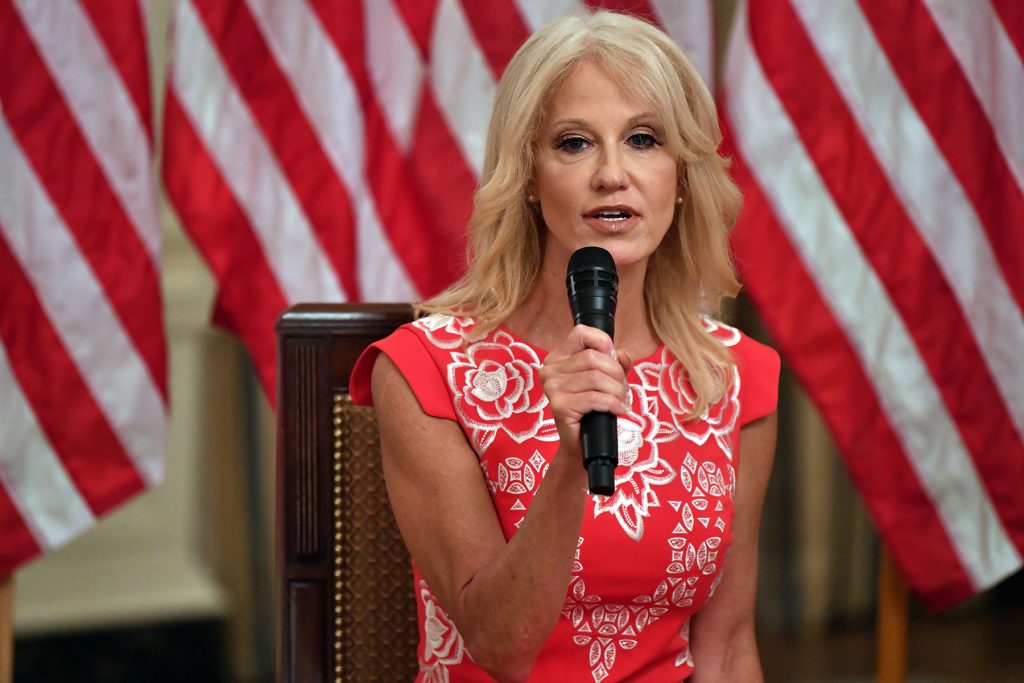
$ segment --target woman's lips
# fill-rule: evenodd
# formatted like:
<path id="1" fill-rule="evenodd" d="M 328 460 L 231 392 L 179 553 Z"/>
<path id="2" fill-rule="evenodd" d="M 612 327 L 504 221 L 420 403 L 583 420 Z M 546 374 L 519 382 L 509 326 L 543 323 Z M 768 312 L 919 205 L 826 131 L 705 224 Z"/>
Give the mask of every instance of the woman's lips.
<path id="1" fill-rule="evenodd" d="M 612 234 L 617 234 L 630 230 L 638 224 L 641 219 L 640 216 L 634 214 L 624 218 L 611 218 L 594 214 L 590 214 L 583 217 L 584 222 L 589 226 L 599 231 Z"/>

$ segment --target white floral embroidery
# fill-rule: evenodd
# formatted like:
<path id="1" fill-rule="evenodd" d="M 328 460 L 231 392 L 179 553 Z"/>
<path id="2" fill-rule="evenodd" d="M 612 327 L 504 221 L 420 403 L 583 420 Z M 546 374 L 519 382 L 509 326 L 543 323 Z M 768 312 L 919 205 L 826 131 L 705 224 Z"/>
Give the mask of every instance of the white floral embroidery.
<path id="1" fill-rule="evenodd" d="M 635 541 L 640 541 L 644 532 L 644 518 L 648 517 L 650 508 L 661 505 L 654 488 L 669 483 L 676 477 L 670 465 L 659 456 L 659 444 L 678 438 L 678 434 L 671 424 L 663 422 L 658 418 L 658 404 L 656 396 L 650 396 L 641 385 L 631 385 L 629 395 L 630 413 L 617 419 L 619 464 L 629 468 L 625 474 L 616 474 L 616 488 L 611 496 L 594 496 L 594 517 L 607 512 L 613 514 L 624 531 Z"/>
<path id="2" fill-rule="evenodd" d="M 518 529 L 524 520 L 527 506 L 523 501 L 525 497 L 528 503 L 532 498 L 534 489 L 546 473 L 548 465 L 539 451 L 535 450 L 532 456 L 527 461 L 513 456 L 506 457 L 498 462 L 497 471 L 496 491 L 515 498 L 508 507 L 509 511 L 520 516 L 513 523 Z"/>
<path id="3" fill-rule="evenodd" d="M 583 567 L 580 559 L 581 549 L 584 542 L 584 537 L 578 537 L 578 541 L 574 556 L 574 559 L 572 571 L 575 575 L 582 571 Z"/>
<path id="4" fill-rule="evenodd" d="M 473 318 L 466 317 L 459 317 L 435 313 L 416 320 L 412 324 L 425 332 L 427 337 L 435 346 L 445 349 L 453 349 L 461 346 L 466 332 L 474 326 Z"/>
<path id="5" fill-rule="evenodd" d="M 717 403 L 706 408 L 697 420 L 681 420 L 682 415 L 675 413 L 676 423 L 683 435 L 688 439 L 698 444 L 703 444 L 709 437 L 713 436 L 721 449 L 731 461 L 733 456 L 732 447 L 732 436 L 740 411 L 739 395 L 740 387 L 740 378 L 734 365 L 732 379 L 729 390 L 726 395 Z"/>
<path id="6" fill-rule="evenodd" d="M 425 582 L 421 580 L 419 584 L 420 598 L 424 605 L 425 621 L 423 627 L 424 641 L 424 651 L 419 666 L 424 675 L 423 683 L 449 683 L 448 667 L 461 663 L 466 653 L 463 639 L 443 608 L 437 603 Z"/>
<path id="7" fill-rule="evenodd" d="M 667 569 L 670 574 L 690 573 L 695 567 L 701 575 L 710 576 L 718 571 L 717 559 L 723 539 L 721 535 L 710 535 L 697 545 L 690 541 L 691 532 L 698 528 L 709 531 L 714 529 L 723 534 L 727 524 L 723 516 L 725 508 L 722 500 L 731 499 L 734 491 L 734 475 L 730 465 L 726 474 L 711 461 L 699 462 L 688 452 L 680 470 L 680 479 L 684 488 L 692 497 L 686 502 L 672 502 L 672 507 L 679 510 L 681 522 L 675 527 L 674 534 L 668 541 L 673 550 L 673 564 Z M 687 606 L 693 602 L 679 603 L 672 601 L 679 606 Z M 692 592 L 682 598 L 692 598 Z M 729 483 L 724 479 L 729 476 Z"/>
<path id="8" fill-rule="evenodd" d="M 506 457 L 498 465 L 498 486 L 501 491 L 509 494 L 518 496 L 532 492 L 537 482 L 542 469 L 546 469 L 546 464 L 539 452 L 535 450 L 533 455 L 528 462 L 516 457 Z"/>
<path id="9" fill-rule="evenodd" d="M 740 379 L 735 365 L 731 369 L 732 377 L 726 394 L 716 403 L 707 407 L 696 419 L 688 419 L 687 415 L 694 405 L 695 393 L 682 364 L 672 358 L 669 351 L 664 349 L 660 362 L 639 363 L 636 369 L 645 390 L 659 394 L 671 412 L 673 423 L 684 437 L 696 444 L 702 445 L 712 436 L 728 458 L 732 460 L 732 433 L 735 429 L 740 410 L 739 397 Z"/>
<path id="10" fill-rule="evenodd" d="M 574 629 L 573 643 L 586 648 L 592 678 L 598 683 L 608 677 L 621 651 L 631 650 L 638 645 L 643 631 L 672 608 L 693 609 L 699 588 L 712 576 L 708 598 L 722 577 L 718 556 L 724 538 L 713 531 L 724 534 L 727 527 L 725 503 L 732 499 L 736 477 L 731 466 L 725 465 L 725 471 L 710 460 L 700 462 L 688 452 L 679 471 L 679 480 L 687 495 L 684 499 L 667 501 L 669 506 L 681 516 L 667 541 L 670 557 L 665 576 L 651 593 L 637 596 L 629 604 L 609 603 L 597 595 L 587 593 L 580 556 L 583 539 L 578 542 L 568 594 L 562 613 Z M 680 632 L 683 648 L 675 660 L 675 666 L 694 666 L 689 646 L 689 619 Z"/>
<path id="11" fill-rule="evenodd" d="M 474 448 L 480 456 L 493 441 L 498 431 L 502 430 L 518 443 L 534 438 L 549 441 L 558 439 L 553 419 L 544 417 L 548 401 L 536 376 L 540 362 L 534 350 L 526 344 L 515 341 L 506 333 L 498 332 L 491 341 L 481 341 L 469 345 L 464 352 L 451 352 L 452 361 L 447 367 L 448 383 L 460 421 L 472 431 Z"/>
<path id="12" fill-rule="evenodd" d="M 578 576 L 572 576 L 567 599 L 562 611 L 563 616 L 569 620 L 575 632 L 572 640 L 576 645 L 587 648 L 589 664 L 593 680 L 598 683 L 607 678 L 615 663 L 619 648 L 626 651 L 634 649 L 643 630 L 669 611 L 664 600 L 668 585 L 663 581 L 652 595 L 642 596 L 634 600 L 634 604 L 628 605 L 604 602 L 599 595 L 587 594 L 584 580 Z"/>
<path id="13" fill-rule="evenodd" d="M 734 346 L 740 341 L 741 337 L 739 330 L 722 322 L 703 315 L 701 321 L 706 330 L 713 336 L 719 340 L 725 346 L 730 347 Z"/>
<path id="14" fill-rule="evenodd" d="M 479 466 L 480 468 L 490 494 L 493 497 L 496 493 L 498 489 L 498 484 L 493 480 L 490 477 L 488 469 L 488 460 L 482 457 L 479 461 Z"/>
<path id="15" fill-rule="evenodd" d="M 690 667 L 694 667 L 694 661 L 689 647 L 690 618 L 686 619 L 679 635 L 685 642 L 684 648 L 677 657 L 675 661 L 675 666 L 679 667 L 685 665 Z"/>

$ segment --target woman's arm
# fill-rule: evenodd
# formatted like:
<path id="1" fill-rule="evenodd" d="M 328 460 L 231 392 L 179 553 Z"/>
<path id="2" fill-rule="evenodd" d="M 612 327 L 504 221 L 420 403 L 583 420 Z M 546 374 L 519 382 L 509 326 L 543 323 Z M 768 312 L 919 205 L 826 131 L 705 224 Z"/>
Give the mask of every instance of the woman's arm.
<path id="1" fill-rule="evenodd" d="M 393 511 L 410 553 L 431 588 L 458 628 L 475 662 L 500 681 L 523 681 L 555 624 L 564 602 L 586 500 L 586 473 L 580 462 L 578 418 L 594 409 L 623 414 L 624 370 L 610 357 L 611 339 L 594 329 L 576 328 L 564 344 L 550 353 L 540 373 L 562 441 L 529 508 L 524 523 L 510 541 L 505 540 L 477 459 L 457 423 L 428 416 L 391 360 L 380 355 L 373 370 L 372 387 L 381 436 L 384 474 Z"/>
<path id="2" fill-rule="evenodd" d="M 732 546 L 724 567 L 722 579 L 705 608 L 693 617 L 690 633 L 690 645 L 695 667 L 692 679 L 695 683 L 756 683 L 764 681 L 756 642 L 754 617 L 757 579 L 758 541 L 761 510 L 774 455 L 777 426 L 777 414 L 773 412 L 748 424 L 741 429 L 739 469 L 735 498 L 735 515 Z"/>

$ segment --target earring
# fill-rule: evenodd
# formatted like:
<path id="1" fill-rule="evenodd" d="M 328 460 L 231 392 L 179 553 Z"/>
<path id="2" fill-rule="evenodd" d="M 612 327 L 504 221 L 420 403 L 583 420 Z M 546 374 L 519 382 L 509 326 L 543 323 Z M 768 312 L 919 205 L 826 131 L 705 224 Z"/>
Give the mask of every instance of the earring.
<path id="1" fill-rule="evenodd" d="M 681 205 L 683 203 L 683 199 L 681 196 L 676 198 L 676 203 L 677 205 Z"/>
<path id="2" fill-rule="evenodd" d="M 531 192 L 526 195 L 526 199 L 528 203 L 534 203 L 538 200 L 537 199 Z"/>

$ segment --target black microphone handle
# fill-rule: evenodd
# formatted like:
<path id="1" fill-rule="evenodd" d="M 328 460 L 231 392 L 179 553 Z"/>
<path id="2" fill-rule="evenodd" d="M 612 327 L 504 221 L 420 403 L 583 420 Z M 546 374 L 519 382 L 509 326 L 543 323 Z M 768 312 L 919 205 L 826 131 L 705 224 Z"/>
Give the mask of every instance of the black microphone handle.
<path id="1" fill-rule="evenodd" d="M 591 494 L 613 495 L 615 484 L 614 473 L 618 463 L 617 432 L 617 419 L 615 415 L 605 412 L 592 412 L 583 416 L 581 423 L 581 443 L 584 464 L 588 474 L 588 488 Z M 591 305 L 590 312 L 577 314 L 574 322 L 599 329 L 610 335 L 614 335 L 614 318 L 610 313 L 602 311 L 593 311 L 604 307 Z"/>
<path id="2" fill-rule="evenodd" d="M 588 476 L 588 488 L 591 494 L 613 495 L 615 484 L 615 469 L 618 463 L 617 434 L 617 419 L 615 415 L 605 412 L 591 412 L 583 416 L 581 422 L 581 444 L 584 462 Z"/>
<path id="3" fill-rule="evenodd" d="M 574 320 L 575 324 L 581 324 L 601 330 L 610 336 L 614 336 L 614 319 L 609 313 L 603 312 L 591 312 L 583 313 L 581 312 L 575 316 Z"/>

